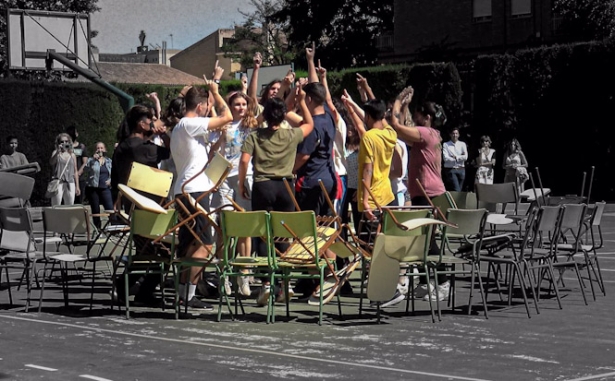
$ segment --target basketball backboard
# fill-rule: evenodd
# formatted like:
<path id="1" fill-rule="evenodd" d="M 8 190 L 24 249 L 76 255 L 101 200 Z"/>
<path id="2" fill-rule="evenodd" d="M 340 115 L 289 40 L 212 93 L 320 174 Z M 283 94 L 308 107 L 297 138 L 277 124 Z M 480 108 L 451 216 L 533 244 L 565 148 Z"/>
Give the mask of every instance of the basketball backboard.
<path id="1" fill-rule="evenodd" d="M 88 68 L 90 64 L 91 51 L 90 46 L 90 22 L 88 14 L 80 14 L 57 12 L 38 11 L 18 9 L 9 9 L 7 13 L 8 49 L 8 61 L 10 70 L 46 70 L 47 50 L 54 50 L 81 67 Z M 73 71 L 66 67 L 61 65 L 55 65 L 54 70 L 67 71 Z"/>
<path id="2" fill-rule="evenodd" d="M 259 71 L 258 80 L 257 84 L 258 94 L 260 94 L 261 90 L 270 82 L 275 79 L 279 80 L 283 80 L 287 73 L 290 68 L 294 70 L 294 66 L 291 62 L 291 64 L 272 66 L 264 66 L 260 67 Z M 247 73 L 248 79 L 251 79 L 253 72 L 253 68 L 248 68 Z"/>

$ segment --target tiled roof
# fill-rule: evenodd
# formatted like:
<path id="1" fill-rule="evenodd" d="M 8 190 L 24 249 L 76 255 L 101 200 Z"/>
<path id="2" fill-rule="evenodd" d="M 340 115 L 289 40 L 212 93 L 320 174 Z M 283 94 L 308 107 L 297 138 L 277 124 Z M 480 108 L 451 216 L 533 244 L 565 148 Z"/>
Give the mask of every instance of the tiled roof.
<path id="1" fill-rule="evenodd" d="M 92 68 L 96 72 L 96 66 L 104 81 L 118 83 L 145 84 L 176 85 L 185 85 L 206 84 L 202 78 L 196 77 L 176 69 L 164 65 L 154 64 L 120 63 L 99 62 Z"/>

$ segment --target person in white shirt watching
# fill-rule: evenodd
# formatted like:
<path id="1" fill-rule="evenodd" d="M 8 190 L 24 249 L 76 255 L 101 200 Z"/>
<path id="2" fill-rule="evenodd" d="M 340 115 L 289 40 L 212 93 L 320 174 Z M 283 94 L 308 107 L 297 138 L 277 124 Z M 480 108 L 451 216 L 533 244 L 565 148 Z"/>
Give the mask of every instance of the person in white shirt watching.
<path id="1" fill-rule="evenodd" d="M 445 187 L 449 191 L 460 191 L 462 190 L 465 178 L 465 162 L 468 158 L 468 153 L 466 144 L 459 140 L 459 129 L 456 127 L 450 131 L 450 136 L 451 140 L 443 144 L 443 175 Z"/>

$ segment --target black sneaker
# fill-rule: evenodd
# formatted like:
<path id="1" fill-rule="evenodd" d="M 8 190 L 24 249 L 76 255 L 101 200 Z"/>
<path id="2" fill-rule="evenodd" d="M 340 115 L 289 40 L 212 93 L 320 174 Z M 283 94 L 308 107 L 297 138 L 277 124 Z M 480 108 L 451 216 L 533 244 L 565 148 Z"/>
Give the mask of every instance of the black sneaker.
<path id="1" fill-rule="evenodd" d="M 204 311 L 213 311 L 213 308 L 214 309 L 212 305 L 204 302 L 199 299 L 195 296 L 194 296 L 188 301 L 187 305 L 189 308 L 198 309 Z M 180 304 L 184 305 L 184 300 L 180 298 Z"/>
<path id="2" fill-rule="evenodd" d="M 140 293 L 136 295 L 135 295 L 134 299 L 135 305 L 139 306 L 148 307 L 160 307 L 164 304 L 163 303 L 162 299 L 157 297 L 153 294 L 149 293 Z"/>

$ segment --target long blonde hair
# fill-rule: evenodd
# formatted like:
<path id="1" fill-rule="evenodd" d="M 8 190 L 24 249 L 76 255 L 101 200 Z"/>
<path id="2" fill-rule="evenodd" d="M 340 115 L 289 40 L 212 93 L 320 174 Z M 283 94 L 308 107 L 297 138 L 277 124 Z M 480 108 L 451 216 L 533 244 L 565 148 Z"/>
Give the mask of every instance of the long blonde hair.
<path id="1" fill-rule="evenodd" d="M 255 110 L 256 106 L 253 101 L 252 98 L 243 93 L 238 91 L 230 94 L 228 98 L 227 104 L 232 108 L 233 101 L 239 97 L 243 98 L 247 104 L 246 112 L 241 121 L 242 126 L 245 128 L 255 128 L 258 126 L 258 122 L 255 116 Z"/>

